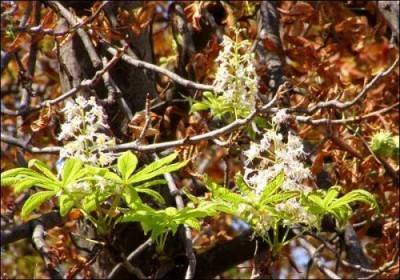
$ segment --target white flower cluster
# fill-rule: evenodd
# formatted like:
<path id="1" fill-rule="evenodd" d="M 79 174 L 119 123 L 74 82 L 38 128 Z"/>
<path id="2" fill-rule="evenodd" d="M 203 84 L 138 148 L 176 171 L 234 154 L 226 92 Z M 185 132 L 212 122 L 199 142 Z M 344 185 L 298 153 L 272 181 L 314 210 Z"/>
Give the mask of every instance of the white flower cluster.
<path id="1" fill-rule="evenodd" d="M 268 130 L 264 135 L 259 144 L 251 142 L 250 149 L 243 152 L 247 157 L 247 164 L 255 159 L 260 161 L 258 169 L 248 168 L 245 169 L 245 177 L 249 184 L 254 187 L 257 195 L 260 195 L 268 182 L 272 181 L 278 174 L 284 172 L 285 176 L 285 181 L 281 188 L 285 191 L 310 191 L 310 189 L 301 183 L 311 175 L 310 170 L 303 165 L 299 160 L 304 155 L 303 146 L 299 138 L 289 132 L 287 143 L 283 143 L 282 135 L 272 130 Z M 274 152 L 269 151 L 272 147 Z M 271 157 L 264 156 L 263 154 L 270 156 Z"/>
<path id="2" fill-rule="evenodd" d="M 224 40 L 222 44 L 224 48 L 219 54 L 216 60 L 219 64 L 215 79 L 213 83 L 218 94 L 222 94 L 226 103 L 232 104 L 237 108 L 246 111 L 250 111 L 255 107 L 256 101 L 256 97 L 258 90 L 258 84 L 259 80 L 252 61 L 254 60 L 254 54 L 250 52 L 251 43 L 247 40 L 239 42 L 236 39 L 236 42 L 227 36 L 224 36 Z M 238 37 L 239 30 L 235 36 Z M 241 54 L 242 51 L 245 54 Z"/>
<path id="3" fill-rule="evenodd" d="M 309 225 L 315 225 L 319 222 L 316 216 L 306 211 L 300 203 L 300 202 L 295 199 L 297 198 L 292 198 L 276 205 L 275 208 L 278 212 L 283 212 L 287 214 L 287 219 L 283 219 L 283 224 L 291 225 L 294 223 L 303 223 Z"/>
<path id="4" fill-rule="evenodd" d="M 309 169 L 305 167 L 300 160 L 305 154 L 300 138 L 289 132 L 287 143 L 283 142 L 282 134 L 277 133 L 276 129 L 269 129 L 263 136 L 259 144 L 251 142 L 248 150 L 244 151 L 244 154 L 247 158 L 246 165 L 253 163 L 258 167 L 252 168 L 246 167 L 244 177 L 247 182 L 255 191 L 256 196 L 260 196 L 267 185 L 279 174 L 283 172 L 285 176 L 285 180 L 280 188 L 281 192 L 297 191 L 303 193 L 311 192 L 311 188 L 303 184 L 304 180 L 312 176 Z M 293 198 L 275 206 L 276 211 L 281 212 L 289 218 L 282 222 L 286 223 L 295 222 L 311 225 L 316 223 L 316 217 L 304 210 L 297 198 Z M 278 125 L 284 123 L 288 117 L 285 111 L 277 114 L 272 120 Z M 262 227 L 267 227 L 268 222 L 263 221 Z"/>
<path id="5" fill-rule="evenodd" d="M 102 108 L 96 104 L 94 96 L 87 100 L 81 96 L 78 96 L 74 101 L 67 101 L 64 109 L 63 109 L 65 116 L 65 122 L 61 127 L 61 132 L 58 137 L 58 140 L 66 140 L 69 142 L 60 150 L 60 158 L 65 159 L 71 157 L 75 157 L 80 158 L 83 162 L 98 166 L 107 166 L 115 159 L 115 155 L 110 152 L 104 152 L 104 150 L 115 145 L 115 139 L 99 131 L 100 130 L 108 127 L 107 120 Z"/>

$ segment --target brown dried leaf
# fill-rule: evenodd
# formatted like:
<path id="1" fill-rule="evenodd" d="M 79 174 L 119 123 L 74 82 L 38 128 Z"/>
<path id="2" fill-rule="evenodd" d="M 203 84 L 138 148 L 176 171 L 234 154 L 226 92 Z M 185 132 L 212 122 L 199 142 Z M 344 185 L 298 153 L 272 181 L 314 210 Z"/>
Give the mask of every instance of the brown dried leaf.
<path id="1" fill-rule="evenodd" d="M 314 11 L 314 8 L 309 4 L 303 2 L 299 2 L 297 3 L 291 7 L 289 11 L 279 8 L 278 9 L 282 14 L 290 16 L 294 16 L 298 17 L 302 19 L 305 19 L 312 15 Z"/>
<path id="2" fill-rule="evenodd" d="M 155 11 L 155 6 L 153 5 L 149 5 L 149 4 L 141 7 L 135 11 L 134 16 L 135 20 L 133 26 L 132 24 L 132 29 L 135 34 L 135 35 L 139 35 L 142 31 L 145 28 L 149 25 L 153 18 Z"/>
<path id="3" fill-rule="evenodd" d="M 27 44 L 27 43 L 29 40 L 29 35 L 26 33 L 18 33 L 16 37 L 12 43 L 6 47 L 6 51 L 9 52 L 13 52 L 20 47 L 21 44 Z"/>
<path id="4" fill-rule="evenodd" d="M 42 130 L 47 127 L 53 115 L 53 111 L 51 106 L 49 102 L 47 102 L 40 112 L 39 117 L 38 119 L 33 122 L 32 121 L 31 128 L 34 133 L 35 132 Z"/>
<path id="5" fill-rule="evenodd" d="M 80 219 L 78 218 L 82 217 L 82 215 L 81 211 L 77 208 L 73 208 L 68 214 L 68 220 L 70 221 Z"/>

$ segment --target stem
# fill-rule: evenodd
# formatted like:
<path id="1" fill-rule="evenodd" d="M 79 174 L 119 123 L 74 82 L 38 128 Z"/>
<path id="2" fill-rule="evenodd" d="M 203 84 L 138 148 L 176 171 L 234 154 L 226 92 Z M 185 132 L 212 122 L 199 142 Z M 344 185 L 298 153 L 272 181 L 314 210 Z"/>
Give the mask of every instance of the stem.
<path id="1" fill-rule="evenodd" d="M 125 188 L 127 185 L 124 184 L 121 191 L 114 199 L 109 210 L 108 210 L 104 220 L 106 224 L 109 224 L 111 222 L 110 215 L 114 210 L 119 203 L 121 197 L 124 192 Z M 106 220 L 110 219 L 109 220 L 109 221 Z"/>

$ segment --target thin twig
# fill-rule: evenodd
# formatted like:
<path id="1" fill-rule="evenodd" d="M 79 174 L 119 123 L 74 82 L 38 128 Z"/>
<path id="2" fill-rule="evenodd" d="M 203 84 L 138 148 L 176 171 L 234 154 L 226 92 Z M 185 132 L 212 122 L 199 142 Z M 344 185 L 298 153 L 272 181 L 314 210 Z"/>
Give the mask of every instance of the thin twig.
<path id="1" fill-rule="evenodd" d="M 135 249 L 133 252 L 128 255 L 127 260 L 130 262 L 135 258 L 137 257 L 149 247 L 152 245 L 152 241 L 153 240 L 149 239 L 148 240 Z M 109 279 L 113 279 L 121 268 L 122 268 L 123 264 L 121 263 L 116 264 L 114 267 L 108 275 L 107 278 Z"/>
<path id="2" fill-rule="evenodd" d="M 313 120 L 311 116 L 297 116 L 295 117 L 298 122 L 310 124 L 315 125 L 326 124 L 330 122 L 333 124 L 345 124 L 349 123 L 358 122 L 387 112 L 399 106 L 399 102 L 396 103 L 390 106 L 367 114 L 362 116 L 359 116 L 352 118 L 333 120 L 328 119 L 324 118 L 320 119 L 314 119 Z"/>
<path id="3" fill-rule="evenodd" d="M 35 223 L 39 222 L 43 225 L 45 230 L 52 228 L 56 226 L 62 225 L 65 221 L 60 215 L 58 211 L 53 211 L 44 214 L 36 219 L 31 220 L 24 224 L 14 226 L 11 228 L 6 228 L 1 230 L 1 245 L 4 246 L 22 239 L 29 238 L 32 234 L 32 229 Z"/>
<path id="4" fill-rule="evenodd" d="M 46 243 L 44 239 L 44 234 L 45 228 L 43 224 L 38 220 L 37 220 L 33 222 L 32 242 L 44 261 L 47 269 L 52 279 L 63 279 L 63 278 L 59 270 L 55 264 L 51 257 L 50 250 L 49 246 Z"/>
<path id="5" fill-rule="evenodd" d="M 125 45 L 123 50 L 119 50 L 116 54 L 104 68 L 96 72 L 92 79 L 87 80 L 83 80 L 80 84 L 73 88 L 69 91 L 54 99 L 50 100 L 46 100 L 42 102 L 38 105 L 31 107 L 28 109 L 22 109 L 14 111 L 4 108 L 2 108 L 1 114 L 7 115 L 18 116 L 24 116 L 34 111 L 41 110 L 46 104 L 54 105 L 72 96 L 78 92 L 83 89 L 89 89 L 95 86 L 99 81 L 102 75 L 108 71 L 121 57 L 126 48 Z"/>
<path id="6" fill-rule="evenodd" d="M 137 144 L 135 141 L 117 145 L 105 151 L 111 150 L 115 152 L 130 150 L 140 151 L 144 152 L 161 150 L 189 144 L 195 144 L 204 140 L 210 140 L 230 132 L 238 128 L 251 122 L 253 118 L 257 115 L 258 111 L 263 112 L 269 111 L 273 112 L 277 110 L 276 108 L 271 108 L 277 98 L 275 96 L 269 103 L 265 105 L 259 110 L 253 111 L 249 116 L 244 119 L 238 119 L 226 126 L 216 130 L 202 134 L 178 140 L 146 145 Z M 7 135 L 1 134 L 1 141 L 10 144 L 23 148 L 32 153 L 59 153 L 61 147 L 53 146 L 55 147 L 38 148 L 24 142 L 20 139 Z M 54 100 L 50 101 L 54 104 L 63 100 L 76 93 L 75 88 Z M 87 87 L 93 84 L 94 78 L 91 80 L 82 82 L 78 87 Z M 95 76 L 101 71 L 98 71 Z"/>
<path id="7" fill-rule="evenodd" d="M 320 271 L 330 279 L 343 279 L 340 277 L 328 268 L 325 265 L 320 258 L 316 257 L 317 252 L 318 253 L 316 248 L 313 247 L 308 241 L 303 238 L 299 238 L 298 240 L 302 247 L 306 249 L 306 250 L 314 260 L 316 264 Z"/>
<path id="8" fill-rule="evenodd" d="M 146 97 L 145 112 L 145 123 L 139 136 L 137 140 L 135 141 L 138 143 L 140 143 L 143 138 L 146 134 L 147 129 L 148 130 L 150 123 L 151 119 L 150 112 L 150 94 L 148 93 Z"/>
<path id="9" fill-rule="evenodd" d="M 183 86 L 189 88 L 206 91 L 215 91 L 214 87 L 210 85 L 206 85 L 193 82 L 185 79 L 181 77 L 175 73 L 166 69 L 150 63 L 136 59 L 128 55 L 123 55 L 122 58 L 124 61 L 135 67 L 147 69 L 164 75 L 169 77 L 170 79 Z M 101 38 L 100 43 L 106 48 L 108 52 L 114 55 L 117 51 L 114 46 L 102 39 Z"/>
<path id="10" fill-rule="evenodd" d="M 397 65 L 399 61 L 399 57 L 397 57 L 393 64 L 386 70 L 379 72 L 370 82 L 366 84 L 357 96 L 351 101 L 341 102 L 337 100 L 332 100 L 324 102 L 320 102 L 311 107 L 304 109 L 297 108 L 296 111 L 303 112 L 301 113 L 311 114 L 320 109 L 325 108 L 333 108 L 344 109 L 348 108 L 352 106 L 363 99 L 366 94 L 381 78 L 386 76 L 390 74 Z M 294 111 L 289 109 L 288 109 L 289 112 Z"/>
<path id="11" fill-rule="evenodd" d="M 92 15 L 84 20 L 82 20 L 73 26 L 68 29 L 64 31 L 58 32 L 55 31 L 54 28 L 43 28 L 42 25 L 36 25 L 32 27 L 24 26 L 13 27 L 5 29 L 1 29 L 1 33 L 4 33 L 8 31 L 18 32 L 22 32 L 31 34 L 35 34 L 48 35 L 57 37 L 64 36 L 70 33 L 74 32 L 79 28 L 92 22 L 98 15 L 105 6 L 107 5 L 112 1 L 104 1 Z"/>
<path id="12" fill-rule="evenodd" d="M 13 54 L 19 50 L 19 48 L 17 48 L 9 52 L 4 52 L 4 54 L 2 50 L 1 57 L 1 74 L 3 71 L 7 66 L 9 62 L 13 56 Z M 26 25 L 30 17 L 33 7 L 33 2 L 28 2 L 28 5 L 24 14 L 19 25 L 20 28 L 22 28 L 26 27 Z M 18 5 L 17 8 L 18 10 Z"/>

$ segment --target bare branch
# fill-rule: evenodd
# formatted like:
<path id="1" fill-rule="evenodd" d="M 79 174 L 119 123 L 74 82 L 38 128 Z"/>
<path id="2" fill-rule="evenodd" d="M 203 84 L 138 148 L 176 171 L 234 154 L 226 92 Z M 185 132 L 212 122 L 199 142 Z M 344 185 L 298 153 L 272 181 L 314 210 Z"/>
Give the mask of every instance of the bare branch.
<path id="1" fill-rule="evenodd" d="M 345 124 L 350 123 L 357 122 L 373 117 L 387 112 L 399 106 L 399 102 L 396 103 L 390 106 L 367 114 L 362 116 L 357 116 L 353 118 L 342 119 L 334 120 L 324 118 L 320 119 L 314 119 L 313 120 L 311 116 L 296 116 L 296 121 L 303 123 L 312 124 L 312 125 L 329 124 L 327 123 L 336 124 Z"/>
<path id="2" fill-rule="evenodd" d="M 83 30 L 79 28 L 77 28 L 76 32 L 77 32 L 81 39 L 88 53 L 93 66 L 96 70 L 100 69 L 104 66 L 102 66 L 102 62 L 95 49 L 88 34 Z M 74 19 L 76 18 L 64 7 L 59 3 L 55 1 L 46 1 L 45 3 L 47 4 L 53 8 L 57 11 L 66 19 L 69 24 L 73 26 L 78 26 L 82 22 L 78 19 Z"/>
<path id="3" fill-rule="evenodd" d="M 89 17 L 82 21 L 81 21 L 73 26 L 67 30 L 61 32 L 57 32 L 52 28 L 43 29 L 41 25 L 37 25 L 32 27 L 24 26 L 12 27 L 8 29 L 1 29 L 2 33 L 7 31 L 9 30 L 15 32 L 22 32 L 31 34 L 35 34 L 48 35 L 57 37 L 64 36 L 75 31 L 79 28 L 92 22 L 99 14 L 103 8 L 111 2 L 109 1 L 103 1 L 102 3 L 94 13 Z"/>
<path id="4" fill-rule="evenodd" d="M 0 73 L 2 73 L 5 68 L 6 68 L 14 53 L 18 51 L 18 49 L 15 50 L 10 52 L 3 52 L 3 49 L 1 52 L 1 66 Z M 28 5 L 24 14 L 19 25 L 20 28 L 25 28 L 28 21 L 33 8 L 33 2 L 28 2 Z"/>
<path id="5" fill-rule="evenodd" d="M 69 91 L 54 99 L 44 101 L 37 105 L 28 109 L 22 109 L 14 111 L 9 110 L 5 108 L 0 112 L 5 115 L 20 116 L 24 116 L 34 111 L 40 110 L 47 104 L 54 105 L 76 94 L 83 89 L 89 89 L 95 86 L 99 81 L 103 74 L 105 74 L 121 57 L 123 53 L 126 49 L 126 45 L 123 50 L 116 51 L 116 54 L 104 68 L 96 72 L 92 79 L 88 80 L 84 80 L 78 85 Z"/>
<path id="6" fill-rule="evenodd" d="M 352 101 L 341 102 L 337 100 L 332 100 L 324 102 L 320 102 L 311 107 L 304 109 L 300 109 L 292 110 L 288 109 L 289 112 L 296 111 L 304 113 L 311 114 L 320 109 L 325 108 L 331 108 L 346 109 L 354 105 L 358 102 L 362 100 L 366 94 L 381 78 L 386 76 L 390 74 L 394 69 L 397 65 L 399 61 L 399 57 L 397 57 L 393 64 L 386 70 L 379 72 L 360 92 Z"/>
<path id="7" fill-rule="evenodd" d="M 304 247 L 312 258 L 313 258 L 319 270 L 330 279 L 343 279 L 326 267 L 323 261 L 318 257 L 317 256 L 318 253 L 316 248 L 313 247 L 307 240 L 303 238 L 299 238 L 298 240 L 302 247 Z"/>
<path id="8" fill-rule="evenodd" d="M 147 69 L 164 75 L 169 77 L 170 79 L 183 86 L 189 88 L 206 91 L 214 91 L 214 87 L 210 85 L 206 85 L 193 82 L 185 79 L 181 77 L 175 73 L 166 69 L 150 63 L 136 59 L 132 57 L 127 55 L 122 55 L 122 59 L 134 67 Z M 114 55 L 118 51 L 112 45 L 105 41 L 106 40 L 101 39 L 100 42 L 104 45 L 108 52 Z"/>
<path id="9" fill-rule="evenodd" d="M 28 143 L 26 143 L 21 139 L 1 133 L 1 141 L 24 149 L 25 150 L 32 153 L 43 154 L 49 153 L 50 154 L 55 153 L 59 153 L 61 147 L 56 146 L 52 147 L 39 148 L 32 145 Z"/>
<path id="10" fill-rule="evenodd" d="M 44 230 L 52 228 L 56 226 L 62 225 L 65 221 L 60 215 L 58 211 L 53 211 L 43 214 L 42 216 L 36 219 L 31 220 L 24 224 L 18 225 L 11 228 L 1 229 L 1 245 L 4 246 L 8 244 L 12 243 L 25 238 L 29 238 L 32 234 L 33 228 L 36 223 L 39 222 L 43 225 Z"/>
<path id="11" fill-rule="evenodd" d="M 38 220 L 34 220 L 33 222 L 32 243 L 43 259 L 45 263 L 47 269 L 52 279 L 63 279 L 63 278 L 59 270 L 55 265 L 53 260 L 52 260 L 49 246 L 46 243 L 44 239 L 45 231 L 45 229 L 42 223 Z"/>
<path id="12" fill-rule="evenodd" d="M 135 249 L 127 258 L 127 261 L 130 262 L 136 258 L 143 252 L 152 245 L 152 243 L 151 239 L 148 239 L 148 240 Z M 117 274 L 122 267 L 123 265 L 122 263 L 118 263 L 111 271 L 108 275 L 107 278 L 109 279 L 113 279 Z"/>

